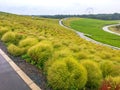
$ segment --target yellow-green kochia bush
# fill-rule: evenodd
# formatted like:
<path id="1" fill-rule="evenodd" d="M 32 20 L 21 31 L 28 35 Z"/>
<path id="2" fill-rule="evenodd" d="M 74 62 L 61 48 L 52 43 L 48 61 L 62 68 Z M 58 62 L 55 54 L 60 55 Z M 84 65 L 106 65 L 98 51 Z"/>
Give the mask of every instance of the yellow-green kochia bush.
<path id="1" fill-rule="evenodd" d="M 19 56 L 23 54 L 24 54 L 24 49 L 22 48 L 20 48 L 13 44 L 10 44 L 7 48 L 9 53 L 13 55 L 14 56 Z"/>
<path id="2" fill-rule="evenodd" d="M 48 41 L 42 41 L 36 45 L 33 46 L 29 49 L 27 55 L 28 53 L 28 56 L 32 58 L 36 63 L 39 68 L 43 68 L 46 61 L 52 57 L 52 53 L 53 49 L 51 43 Z"/>
<path id="3" fill-rule="evenodd" d="M 106 60 L 108 61 L 104 61 L 100 63 L 100 65 L 103 75 L 104 78 L 108 76 L 119 76 L 120 74 L 120 66 L 119 65 L 115 65 L 112 61 Z"/>
<path id="4" fill-rule="evenodd" d="M 14 42 L 15 38 L 15 33 L 10 31 L 10 32 L 5 33 L 2 37 L 1 40 L 5 42 L 12 42 L 10 43 Z"/>
<path id="5" fill-rule="evenodd" d="M 87 81 L 87 72 L 85 68 L 80 64 L 76 61 L 77 60 L 67 58 L 67 59 L 54 62 L 51 66 L 51 67 L 48 68 L 47 76 L 48 82 L 51 87 L 56 90 L 76 90 L 84 88 L 85 85 Z"/>
<path id="6" fill-rule="evenodd" d="M 25 39 L 24 39 L 19 42 L 19 46 L 21 47 L 25 47 L 32 46 L 38 43 L 38 39 L 36 38 L 29 37 Z"/>
<path id="7" fill-rule="evenodd" d="M 120 76 L 112 77 L 113 76 L 110 76 L 106 77 L 104 81 L 106 81 L 106 83 L 105 84 L 109 87 L 107 88 L 111 88 L 108 90 L 120 90 Z"/>
<path id="8" fill-rule="evenodd" d="M 10 32 L 6 32 L 2 37 L 1 40 L 6 43 L 10 43 L 17 44 L 19 41 L 20 40 L 22 39 L 22 35 L 18 34 L 14 32 L 8 31 Z"/>
<path id="9" fill-rule="evenodd" d="M 39 42 L 37 38 L 29 37 L 24 39 L 19 42 L 19 47 L 24 48 L 27 53 L 28 49 L 34 45 L 35 45 Z"/>
<path id="10" fill-rule="evenodd" d="M 3 35 L 7 32 L 9 31 L 9 29 L 5 27 L 0 27 L 0 39 L 2 36 Z"/>
<path id="11" fill-rule="evenodd" d="M 99 66 L 96 62 L 89 60 L 83 60 L 85 61 L 81 61 L 81 64 L 86 68 L 88 75 L 88 80 L 86 86 L 87 87 L 93 89 L 91 88 L 95 89 L 96 87 L 96 90 L 98 89 L 102 81 L 102 73 Z"/>

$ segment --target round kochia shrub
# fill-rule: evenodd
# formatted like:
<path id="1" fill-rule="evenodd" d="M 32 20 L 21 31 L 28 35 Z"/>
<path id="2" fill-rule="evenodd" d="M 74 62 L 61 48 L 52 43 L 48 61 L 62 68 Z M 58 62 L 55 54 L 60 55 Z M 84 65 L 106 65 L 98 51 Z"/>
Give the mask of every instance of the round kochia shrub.
<path id="1" fill-rule="evenodd" d="M 104 81 L 103 81 L 101 85 L 100 90 L 120 90 L 120 76 L 114 77 L 109 76 L 107 77 L 106 77 Z"/>
<path id="2" fill-rule="evenodd" d="M 9 29 L 5 27 L 0 27 L 0 39 L 2 36 L 3 35 L 7 32 L 9 31 Z"/>
<path id="3" fill-rule="evenodd" d="M 48 82 L 51 87 L 56 90 L 76 90 L 84 88 L 85 85 L 87 80 L 87 73 L 85 68 L 75 60 L 71 59 L 67 59 L 69 58 L 66 59 L 61 61 L 57 61 L 52 64 L 51 67 L 48 68 L 48 71 L 47 76 Z"/>
<path id="4" fill-rule="evenodd" d="M 13 44 L 10 44 L 7 49 L 8 49 L 8 52 L 14 56 L 19 56 L 23 54 L 24 53 L 24 49 L 18 47 Z"/>
<path id="5" fill-rule="evenodd" d="M 83 60 L 85 61 L 81 61 L 82 65 L 86 68 L 88 75 L 88 80 L 86 86 L 86 87 L 90 88 L 94 88 L 98 89 L 98 88 L 100 85 L 102 81 L 102 73 L 100 69 L 98 64 L 96 62 L 88 60 Z"/>
<path id="6" fill-rule="evenodd" d="M 38 43 L 38 40 L 35 38 L 27 37 L 29 38 L 24 39 L 19 42 L 19 46 L 21 47 L 25 47 L 32 46 Z"/>
<path id="7" fill-rule="evenodd" d="M 1 40 L 5 42 L 11 42 L 11 43 L 15 41 L 15 33 L 10 31 L 10 32 L 5 33 L 2 37 Z"/>
<path id="8" fill-rule="evenodd" d="M 48 41 L 42 41 L 36 45 L 33 46 L 29 49 L 27 55 L 28 53 L 28 56 L 32 58 L 36 63 L 39 68 L 43 68 L 46 61 L 52 57 L 52 51 L 53 49 L 51 43 Z"/>
<path id="9" fill-rule="evenodd" d="M 120 74 L 120 66 L 119 65 L 115 65 L 112 61 L 107 61 L 109 60 L 101 62 L 101 64 L 100 64 L 103 75 L 104 78 L 108 76 L 119 76 Z"/>
<path id="10" fill-rule="evenodd" d="M 1 40 L 6 43 L 10 43 L 17 44 L 19 41 L 20 40 L 22 39 L 22 35 L 16 33 L 9 31 L 11 32 L 7 32 L 2 36 Z"/>

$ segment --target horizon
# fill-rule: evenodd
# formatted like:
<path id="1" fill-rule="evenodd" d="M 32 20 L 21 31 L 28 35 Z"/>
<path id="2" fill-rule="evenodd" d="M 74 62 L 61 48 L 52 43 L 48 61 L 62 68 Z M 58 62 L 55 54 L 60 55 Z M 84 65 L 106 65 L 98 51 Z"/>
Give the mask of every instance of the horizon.
<path id="1" fill-rule="evenodd" d="M 36 15 L 32 14 L 31 15 L 23 14 L 18 14 L 9 12 L 1 11 L 0 12 L 5 13 L 18 15 L 22 15 L 33 16 L 54 16 L 58 15 L 63 16 L 61 15 L 66 16 L 64 15 L 69 16 L 69 15 L 71 16 L 75 16 L 79 15 L 77 16 L 82 15 L 99 15 L 106 14 L 104 15 L 115 14 L 120 14 L 120 13 L 115 13 L 117 12 L 113 13 L 104 13 L 92 14 L 59 14 L 49 15 L 45 14 L 47 15 L 38 15 L 40 14 Z"/>

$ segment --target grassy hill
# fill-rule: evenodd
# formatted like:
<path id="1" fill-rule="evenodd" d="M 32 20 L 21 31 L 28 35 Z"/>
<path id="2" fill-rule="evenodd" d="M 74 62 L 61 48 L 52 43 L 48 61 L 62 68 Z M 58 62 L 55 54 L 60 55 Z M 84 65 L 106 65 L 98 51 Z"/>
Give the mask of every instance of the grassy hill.
<path id="1" fill-rule="evenodd" d="M 80 38 L 77 34 L 69 30 L 62 27 L 58 24 L 58 19 L 50 19 L 34 17 L 9 14 L 0 13 L 0 38 L 5 44 L 7 48 L 9 53 L 14 56 L 19 56 L 26 60 L 27 62 L 32 64 L 39 68 L 41 70 L 42 70 L 47 79 L 48 85 L 50 87 L 53 89 L 62 90 L 73 90 L 86 88 L 86 90 L 89 88 L 89 90 L 96 90 L 99 88 L 104 86 L 104 80 L 108 81 L 109 82 L 112 78 L 113 82 L 113 83 L 117 82 L 116 85 L 119 84 L 120 80 L 120 51 L 118 50 L 114 50 L 110 48 L 103 46 L 97 45 Z M 87 25 L 87 20 L 87 19 L 82 19 L 83 23 L 85 20 Z M 98 27 L 99 23 L 98 21 L 98 23 L 94 25 L 98 25 L 95 27 Z M 92 22 L 90 21 L 88 20 L 88 22 Z"/>
<path id="2" fill-rule="evenodd" d="M 65 25 L 66 25 L 72 28 L 81 32 L 85 33 L 86 35 L 87 36 L 95 40 L 103 43 L 108 44 L 115 46 L 120 47 L 120 36 L 115 35 L 104 31 L 103 32 L 102 27 L 108 25 L 118 23 L 118 21 L 108 21 L 102 20 L 92 19 L 78 18 L 73 18 L 69 19 L 68 18 L 65 22 L 64 20 Z"/>

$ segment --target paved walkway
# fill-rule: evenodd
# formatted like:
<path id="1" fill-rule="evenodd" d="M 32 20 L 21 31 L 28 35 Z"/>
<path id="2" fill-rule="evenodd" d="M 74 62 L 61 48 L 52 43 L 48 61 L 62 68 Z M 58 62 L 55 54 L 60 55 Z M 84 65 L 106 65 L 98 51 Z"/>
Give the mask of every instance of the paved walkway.
<path id="1" fill-rule="evenodd" d="M 110 33 L 117 35 L 119 35 L 120 37 L 120 34 L 116 32 L 114 32 L 108 29 L 110 27 L 120 25 L 120 24 L 113 24 L 115 25 L 110 25 L 103 27 L 103 30 Z"/>
<path id="2" fill-rule="evenodd" d="M 40 88 L 26 75 L 13 61 L 0 49 L 0 90 L 40 90 Z"/>

